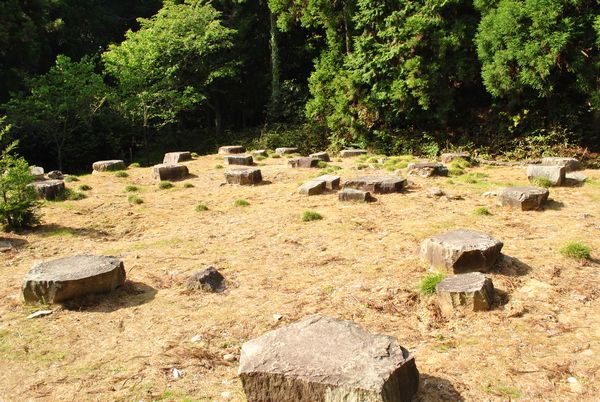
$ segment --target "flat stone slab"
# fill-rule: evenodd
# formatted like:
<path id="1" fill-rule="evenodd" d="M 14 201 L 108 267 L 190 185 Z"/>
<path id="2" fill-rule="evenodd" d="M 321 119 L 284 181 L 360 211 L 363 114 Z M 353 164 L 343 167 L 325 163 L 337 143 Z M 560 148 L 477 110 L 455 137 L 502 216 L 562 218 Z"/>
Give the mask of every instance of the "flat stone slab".
<path id="1" fill-rule="evenodd" d="M 197 290 L 203 290 L 209 292 L 214 292 L 219 293 L 223 292 L 226 288 L 225 279 L 221 273 L 217 269 L 213 267 L 209 267 L 190 277 L 187 282 L 187 288 L 192 291 Z"/>
<path id="2" fill-rule="evenodd" d="M 289 165 L 293 168 L 317 168 L 319 165 L 320 159 L 307 157 L 302 157 L 298 158 L 293 158 L 288 160 L 288 165 Z"/>
<path id="3" fill-rule="evenodd" d="M 530 181 L 533 181 L 538 178 L 543 178 L 549 180 L 553 186 L 559 186 L 563 184 L 565 180 L 566 169 L 564 166 L 554 165 L 529 165 L 527 168 L 527 176 Z"/>
<path id="4" fill-rule="evenodd" d="M 345 149 L 347 150 L 342 150 L 340 153 L 340 157 L 345 158 L 350 157 L 354 157 L 367 154 L 368 153 L 366 150 L 360 149 Z"/>
<path id="5" fill-rule="evenodd" d="M 564 166 L 567 173 L 583 169 L 583 165 L 579 160 L 575 158 L 565 157 L 546 157 L 542 159 L 542 165 L 551 165 Z"/>
<path id="6" fill-rule="evenodd" d="M 344 188 L 352 188 L 369 192 L 382 194 L 389 193 L 400 192 L 407 185 L 407 180 L 396 176 L 365 176 L 348 180 L 344 184 Z"/>
<path id="7" fill-rule="evenodd" d="M 308 195 L 309 196 L 322 194 L 326 189 L 326 182 L 322 180 L 318 180 L 314 179 L 305 183 L 300 186 L 298 190 L 300 194 Z"/>
<path id="8" fill-rule="evenodd" d="M 186 165 L 179 164 L 161 164 L 153 166 L 153 178 L 161 181 L 165 180 L 168 181 L 172 181 L 183 180 L 189 175 L 189 171 Z"/>
<path id="9" fill-rule="evenodd" d="M 192 160 L 192 157 L 191 152 L 187 151 L 182 151 L 184 152 L 170 152 L 165 154 L 163 160 L 163 164 L 178 164 L 178 163 Z"/>
<path id="10" fill-rule="evenodd" d="M 297 402 L 301 401 L 322 402 L 330 401 L 399 402 L 409 402 L 417 392 L 419 377 L 414 358 L 406 349 L 400 346 L 395 338 L 385 335 L 369 333 L 355 323 L 317 315 L 313 315 L 249 341 L 242 346 L 240 364 L 238 373 L 248 402 Z"/>
<path id="11" fill-rule="evenodd" d="M 534 210 L 538 209 L 547 201 L 549 194 L 549 190 L 545 188 L 527 186 L 525 187 L 513 187 L 501 188 L 497 190 L 497 198 L 499 203 L 503 206 L 507 206 L 525 211 Z"/>
<path id="12" fill-rule="evenodd" d="M 319 153 L 314 153 L 309 155 L 309 157 L 314 158 L 316 158 L 325 162 L 330 162 L 330 158 L 328 153 L 326 152 L 317 152 Z"/>
<path id="13" fill-rule="evenodd" d="M 225 174 L 226 181 L 228 184 L 249 185 L 254 185 L 262 183 L 262 175 L 260 169 L 252 168 L 233 168 L 226 171 Z"/>
<path id="14" fill-rule="evenodd" d="M 485 311 L 490 310 L 494 302 L 494 298 L 495 292 L 492 280 L 481 273 L 477 272 L 471 272 L 452 276 L 444 278 L 436 287 L 436 291 L 440 307 L 443 313 L 447 315 L 457 308 L 463 308 L 474 311 Z"/>
<path id="15" fill-rule="evenodd" d="M 290 154 L 294 154 L 299 152 L 298 148 L 292 147 L 281 147 L 275 149 L 276 154 L 281 155 Z"/>
<path id="16" fill-rule="evenodd" d="M 99 172 L 112 171 L 125 170 L 126 168 L 125 164 L 123 160 L 107 160 L 103 161 L 97 161 L 92 164 L 93 172 Z"/>
<path id="17" fill-rule="evenodd" d="M 218 150 L 218 154 L 241 154 L 246 152 L 245 148 L 243 146 L 235 145 L 233 146 L 224 146 L 219 148 Z"/>
<path id="18" fill-rule="evenodd" d="M 127 277 L 122 261 L 114 257 L 90 255 L 76 255 L 35 264 L 22 280 L 22 294 L 26 303 L 56 303 L 92 294 L 109 292 L 122 285 Z"/>
<path id="19" fill-rule="evenodd" d="M 251 166 L 254 164 L 253 157 L 250 155 L 228 155 L 230 156 L 225 156 L 224 158 L 227 164 L 232 165 L 238 165 Z"/>
<path id="20" fill-rule="evenodd" d="M 466 152 L 458 152 L 454 153 L 443 153 L 440 158 L 440 159 L 442 163 L 450 163 L 457 159 L 461 158 L 459 159 L 471 160 L 471 156 L 470 153 Z"/>
<path id="21" fill-rule="evenodd" d="M 478 231 L 465 229 L 458 229 L 434 236 L 422 242 L 420 251 L 423 259 L 429 263 L 432 268 L 442 268 L 455 273 L 478 272 L 486 272 L 490 271 L 500 256 L 503 245 L 502 242 L 484 233 Z"/>
<path id="22" fill-rule="evenodd" d="M 338 197 L 339 201 L 348 201 L 365 202 L 369 202 L 374 201 L 373 197 L 371 196 L 370 192 L 351 188 L 346 188 L 338 193 Z"/>
<path id="23" fill-rule="evenodd" d="M 442 164 L 436 163 L 412 163 L 408 165 L 408 175 L 417 175 L 422 177 L 441 176 L 448 176 L 448 168 Z"/>
<path id="24" fill-rule="evenodd" d="M 60 180 L 47 180 L 43 181 L 36 181 L 31 184 L 35 189 L 39 198 L 50 200 L 55 200 L 63 194 L 65 190 L 65 186 L 64 181 Z"/>

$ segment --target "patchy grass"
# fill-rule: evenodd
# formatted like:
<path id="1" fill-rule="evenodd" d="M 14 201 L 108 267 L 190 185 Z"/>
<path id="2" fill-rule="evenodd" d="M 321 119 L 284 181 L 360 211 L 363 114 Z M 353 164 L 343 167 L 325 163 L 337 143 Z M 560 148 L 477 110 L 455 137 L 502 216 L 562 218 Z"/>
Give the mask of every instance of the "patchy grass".
<path id="1" fill-rule="evenodd" d="M 199 154 L 195 152 L 191 152 L 191 157 L 194 158 L 198 158 L 199 156 Z"/>
<path id="2" fill-rule="evenodd" d="M 504 397 L 509 398 L 509 400 L 514 399 L 521 399 L 522 395 L 519 389 L 509 386 L 501 384 L 494 385 L 488 384 L 483 388 L 484 392 Z"/>
<path id="3" fill-rule="evenodd" d="M 544 177 L 538 177 L 531 180 L 531 184 L 538 187 L 548 188 L 553 187 L 553 185 L 551 181 L 548 178 Z"/>
<path id="4" fill-rule="evenodd" d="M 195 207 L 195 211 L 198 212 L 208 211 L 210 209 L 204 204 L 199 204 Z"/>
<path id="5" fill-rule="evenodd" d="M 130 205 L 138 205 L 143 203 L 144 202 L 142 198 L 138 195 L 134 194 L 128 196 L 128 201 Z"/>
<path id="6" fill-rule="evenodd" d="M 213 168 L 218 169 L 223 169 L 224 167 L 224 166 L 220 164 L 218 164 Z"/>
<path id="7" fill-rule="evenodd" d="M 193 188 L 195 187 L 192 183 L 186 182 L 188 183 L 184 183 L 183 188 L 190 189 L 188 188 Z"/>
<path id="8" fill-rule="evenodd" d="M 135 192 L 139 191 L 139 188 L 137 186 L 133 185 L 127 185 L 125 188 L 125 192 Z"/>
<path id="9" fill-rule="evenodd" d="M 318 169 L 319 168 L 324 169 L 328 167 L 328 163 L 324 161 L 320 160 L 317 164 Z"/>
<path id="10" fill-rule="evenodd" d="M 165 190 L 170 189 L 174 187 L 174 184 L 169 181 L 160 181 L 158 184 L 158 188 L 161 190 Z"/>
<path id="11" fill-rule="evenodd" d="M 564 256 L 568 258 L 579 260 L 591 260 L 591 248 L 587 245 L 577 242 L 568 242 L 560 249 L 560 253 Z"/>
<path id="12" fill-rule="evenodd" d="M 307 222 L 312 221 L 321 220 L 323 219 L 322 215 L 317 212 L 313 211 L 304 211 L 302 217 L 302 221 Z"/>
<path id="13" fill-rule="evenodd" d="M 492 214 L 492 212 L 486 207 L 478 207 L 473 211 L 473 215 L 478 216 L 491 216 Z"/>
<path id="14" fill-rule="evenodd" d="M 243 199 L 238 199 L 234 201 L 234 205 L 238 207 L 245 207 L 250 205 L 250 204 L 247 200 Z"/>
<path id="15" fill-rule="evenodd" d="M 88 191 L 92 190 L 92 187 L 86 184 L 83 184 L 78 187 L 78 189 L 81 191 Z"/>
<path id="16" fill-rule="evenodd" d="M 135 163 L 131 163 L 128 167 L 129 168 L 139 168 L 141 167 L 140 163 L 134 162 Z"/>
<path id="17" fill-rule="evenodd" d="M 45 238 L 46 237 L 71 237 L 75 236 L 75 231 L 70 228 L 64 228 L 60 227 L 62 228 L 57 228 L 50 231 L 44 233 Z"/>
<path id="18" fill-rule="evenodd" d="M 384 169 L 390 171 L 394 171 L 400 169 L 405 169 L 408 165 L 417 160 L 411 155 L 402 155 L 398 156 L 392 156 L 384 160 L 382 165 Z"/>
<path id="19" fill-rule="evenodd" d="M 71 175 L 67 175 L 64 179 L 64 181 L 68 183 L 71 182 L 78 182 L 79 180 L 80 179 L 76 176 Z"/>
<path id="20" fill-rule="evenodd" d="M 437 284 L 443 280 L 445 276 L 445 274 L 441 272 L 437 272 L 433 273 L 429 273 L 424 277 L 421 280 L 418 286 L 418 290 L 421 295 L 431 295 L 435 293 Z"/>
<path id="21" fill-rule="evenodd" d="M 457 177 L 457 180 L 461 181 L 468 184 L 478 184 L 484 179 L 490 178 L 489 177 L 489 175 L 484 173 L 476 172 L 471 172 Z"/>
<path id="22" fill-rule="evenodd" d="M 118 171 L 117 171 L 114 173 L 115 177 L 121 178 L 125 178 L 129 177 L 129 174 L 126 172 L 122 170 Z"/>

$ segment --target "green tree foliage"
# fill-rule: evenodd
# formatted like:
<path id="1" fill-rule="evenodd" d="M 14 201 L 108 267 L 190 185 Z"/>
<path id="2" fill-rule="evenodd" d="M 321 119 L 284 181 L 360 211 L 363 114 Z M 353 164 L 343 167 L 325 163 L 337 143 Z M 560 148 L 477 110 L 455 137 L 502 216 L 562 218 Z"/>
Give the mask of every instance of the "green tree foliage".
<path id="1" fill-rule="evenodd" d="M 19 142 L 15 141 L 7 146 L 0 154 L 0 224 L 6 229 L 10 229 L 21 228 L 31 226 L 39 222 L 39 217 L 38 210 L 40 205 L 36 198 L 36 193 L 34 188 L 30 184 L 32 181 L 28 163 L 21 157 L 16 156 L 13 152 Z M 0 141 L 10 128 L 4 124 L 5 119 L 3 116 L 0 120 Z"/>

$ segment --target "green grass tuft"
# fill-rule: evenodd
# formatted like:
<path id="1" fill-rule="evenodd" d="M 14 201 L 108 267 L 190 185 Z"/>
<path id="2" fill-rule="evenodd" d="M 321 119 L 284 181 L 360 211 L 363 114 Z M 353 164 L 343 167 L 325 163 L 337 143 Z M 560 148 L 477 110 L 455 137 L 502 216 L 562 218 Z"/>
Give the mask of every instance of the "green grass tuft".
<path id="1" fill-rule="evenodd" d="M 195 211 L 197 212 L 208 211 L 209 208 L 204 204 L 199 204 L 195 207 Z"/>
<path id="2" fill-rule="evenodd" d="M 223 169 L 223 165 L 219 164 L 217 164 L 216 166 L 215 164 L 215 169 Z"/>
<path id="3" fill-rule="evenodd" d="M 128 167 L 129 168 L 139 168 L 141 167 L 140 163 L 134 162 L 135 163 L 131 163 Z"/>
<path id="4" fill-rule="evenodd" d="M 120 170 L 115 172 L 115 176 L 119 178 L 125 178 L 129 176 L 127 172 Z"/>
<path id="5" fill-rule="evenodd" d="M 327 168 L 328 164 L 327 162 L 321 160 L 317 163 L 317 167 L 323 169 Z"/>
<path id="6" fill-rule="evenodd" d="M 247 200 L 241 199 L 236 199 L 234 203 L 235 206 L 244 207 L 249 206 L 250 204 Z"/>
<path id="7" fill-rule="evenodd" d="M 186 183 L 182 186 L 185 188 L 194 188 L 195 186 L 191 183 Z"/>
<path id="8" fill-rule="evenodd" d="M 439 272 L 435 273 L 429 273 L 420 281 L 418 289 L 419 293 L 423 295 L 431 295 L 435 293 L 437 284 L 443 280 L 446 274 Z"/>
<path id="9" fill-rule="evenodd" d="M 276 153 L 275 153 L 271 155 L 271 158 L 276 158 L 274 159 L 281 158 L 281 155 L 280 155 Z"/>
<path id="10" fill-rule="evenodd" d="M 198 158 L 199 156 L 199 154 L 195 152 L 191 152 L 191 157 L 194 158 Z"/>
<path id="11" fill-rule="evenodd" d="M 591 248 L 584 244 L 576 242 L 568 242 L 560 249 L 560 253 L 564 256 L 568 258 L 579 260 L 591 260 Z"/>
<path id="12" fill-rule="evenodd" d="M 492 214 L 490 210 L 486 207 L 478 207 L 473 211 L 473 215 L 478 216 L 491 216 Z"/>
<path id="13" fill-rule="evenodd" d="M 170 189 L 174 187 L 173 183 L 172 183 L 168 181 L 162 181 L 158 183 L 158 188 L 162 190 Z"/>
<path id="14" fill-rule="evenodd" d="M 81 191 L 88 191 L 92 190 L 92 187 L 86 184 L 83 184 L 78 187 L 78 189 Z"/>
<path id="15" fill-rule="evenodd" d="M 543 177 L 539 177 L 532 179 L 531 182 L 534 186 L 546 188 L 549 188 L 553 186 L 552 182 L 547 178 Z"/>
<path id="16" fill-rule="evenodd" d="M 140 189 L 137 186 L 133 185 L 128 185 L 125 187 L 125 191 L 128 192 L 136 192 Z"/>
<path id="17" fill-rule="evenodd" d="M 69 182 L 78 182 L 79 180 L 79 178 L 75 176 L 69 175 L 64 178 L 64 181 L 68 183 Z"/>
<path id="18" fill-rule="evenodd" d="M 323 219 L 322 215 L 317 212 L 313 211 L 304 211 L 302 218 L 303 221 L 306 222 L 312 221 L 321 220 Z"/>
<path id="19" fill-rule="evenodd" d="M 138 195 L 134 194 L 133 194 L 128 197 L 128 201 L 130 205 L 138 205 L 143 203 L 143 201 Z"/>

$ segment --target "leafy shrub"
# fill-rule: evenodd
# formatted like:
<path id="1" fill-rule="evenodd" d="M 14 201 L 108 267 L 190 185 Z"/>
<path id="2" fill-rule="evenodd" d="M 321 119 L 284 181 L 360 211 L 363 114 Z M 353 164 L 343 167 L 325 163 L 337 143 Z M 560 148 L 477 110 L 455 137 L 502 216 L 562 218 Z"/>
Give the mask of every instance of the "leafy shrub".
<path id="1" fill-rule="evenodd" d="M 198 212 L 207 211 L 209 208 L 204 204 L 199 204 L 195 207 L 195 211 Z"/>
<path id="2" fill-rule="evenodd" d="M 138 195 L 134 194 L 133 194 L 128 197 L 128 201 L 130 205 L 138 205 L 143 203 L 143 200 Z"/>
<path id="3" fill-rule="evenodd" d="M 437 284 L 443 280 L 446 274 L 439 272 L 435 273 L 429 273 L 420 281 L 418 289 L 420 294 L 425 295 L 430 295 L 435 293 Z"/>
<path id="4" fill-rule="evenodd" d="M 318 212 L 310 211 L 304 211 L 302 218 L 303 221 L 306 222 L 319 220 L 323 219 L 322 214 L 321 216 Z"/>
<path id="5" fill-rule="evenodd" d="M 125 178 L 129 176 L 127 172 L 120 170 L 122 171 L 117 171 L 115 172 L 115 176 L 119 178 Z"/>
<path id="6" fill-rule="evenodd" d="M 236 199 L 234 203 L 235 206 L 244 207 L 249 206 L 250 204 L 249 202 L 243 199 Z"/>
<path id="7" fill-rule="evenodd" d="M 158 188 L 162 190 L 170 189 L 174 187 L 173 183 L 172 183 L 168 181 L 162 181 L 158 183 Z"/>
<path id="8" fill-rule="evenodd" d="M 92 190 L 92 187 L 86 184 L 83 184 L 78 187 L 78 189 L 81 191 L 88 191 Z"/>
<path id="9" fill-rule="evenodd" d="M 566 257 L 579 260 L 587 260 L 591 259 L 591 248 L 584 244 L 576 242 L 569 242 L 564 245 L 560 250 L 561 254 Z"/>
<path id="10" fill-rule="evenodd" d="M 125 187 L 125 191 L 128 192 L 137 192 L 139 190 L 137 186 L 133 185 L 128 185 Z"/>

